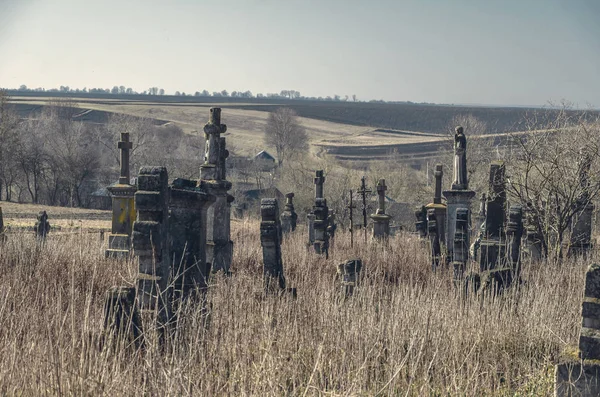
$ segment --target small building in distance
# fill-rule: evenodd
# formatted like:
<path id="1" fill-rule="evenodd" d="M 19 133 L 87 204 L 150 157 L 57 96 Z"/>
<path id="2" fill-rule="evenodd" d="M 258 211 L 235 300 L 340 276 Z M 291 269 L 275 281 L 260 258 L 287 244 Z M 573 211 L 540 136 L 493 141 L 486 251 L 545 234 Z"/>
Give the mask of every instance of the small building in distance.
<path id="1" fill-rule="evenodd" d="M 265 150 L 261 150 L 258 154 L 254 156 L 254 161 L 262 171 L 268 172 L 276 168 L 276 159 L 269 153 Z"/>

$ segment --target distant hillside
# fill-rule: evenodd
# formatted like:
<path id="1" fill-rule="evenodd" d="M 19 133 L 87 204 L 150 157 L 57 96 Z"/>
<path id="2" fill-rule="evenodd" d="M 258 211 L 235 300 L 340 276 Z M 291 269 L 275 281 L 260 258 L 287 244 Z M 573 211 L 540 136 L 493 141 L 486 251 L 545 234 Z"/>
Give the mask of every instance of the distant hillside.
<path id="1" fill-rule="evenodd" d="M 165 106 L 197 105 L 202 106 L 217 104 L 222 107 L 270 112 L 281 106 L 293 108 L 300 116 L 314 119 L 359 126 L 367 126 L 385 129 L 415 131 L 437 134 L 446 132 L 453 117 L 462 114 L 471 114 L 487 123 L 489 134 L 525 130 L 525 118 L 535 112 L 551 113 L 556 111 L 514 107 L 488 107 L 401 103 L 351 102 L 321 101 L 253 98 L 175 96 L 126 95 L 100 94 L 66 94 L 58 93 L 9 91 L 9 95 L 31 98 L 40 97 L 71 97 L 83 102 L 90 102 L 115 105 L 135 102 L 142 103 L 159 103 Z"/>

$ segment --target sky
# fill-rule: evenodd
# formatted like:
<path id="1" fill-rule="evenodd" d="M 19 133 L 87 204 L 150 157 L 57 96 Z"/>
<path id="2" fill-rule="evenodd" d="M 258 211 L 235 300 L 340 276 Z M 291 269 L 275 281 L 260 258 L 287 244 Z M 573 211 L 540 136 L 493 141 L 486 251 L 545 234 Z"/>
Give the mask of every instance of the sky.
<path id="1" fill-rule="evenodd" d="M 369 0 L 210 0 L 0 0 L 0 87 L 17 89 L 22 83 L 30 87 L 57 88 L 62 85 L 78 88 L 125 86 L 141 92 L 153 86 L 164 88 L 167 93 L 203 91 L 251 91 L 255 94 L 295 90 L 306 96 L 356 95 L 359 100 L 375 99 L 454 104 L 508 105 L 537 106 L 567 100 L 580 107 L 600 107 L 600 0 Z"/>

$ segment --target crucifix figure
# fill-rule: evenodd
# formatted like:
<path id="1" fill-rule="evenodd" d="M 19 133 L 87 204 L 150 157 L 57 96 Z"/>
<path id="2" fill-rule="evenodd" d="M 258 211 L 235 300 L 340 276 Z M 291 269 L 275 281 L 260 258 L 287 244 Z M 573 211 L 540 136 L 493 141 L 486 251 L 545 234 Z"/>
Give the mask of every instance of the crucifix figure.
<path id="1" fill-rule="evenodd" d="M 132 142 L 129 141 L 129 133 L 123 132 L 121 135 L 121 141 L 118 142 L 118 147 L 120 150 L 120 171 L 119 184 L 129 184 L 130 182 L 129 152 L 133 147 Z"/>

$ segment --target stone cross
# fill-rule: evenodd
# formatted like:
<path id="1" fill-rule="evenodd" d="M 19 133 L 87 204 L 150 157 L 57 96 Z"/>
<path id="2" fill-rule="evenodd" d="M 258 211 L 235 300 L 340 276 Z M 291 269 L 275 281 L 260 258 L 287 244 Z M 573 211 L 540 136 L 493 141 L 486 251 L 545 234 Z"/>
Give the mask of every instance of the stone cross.
<path id="1" fill-rule="evenodd" d="M 204 163 L 201 167 L 201 179 L 208 180 L 217 180 L 224 175 L 224 170 L 219 171 L 219 165 L 223 165 L 223 157 L 226 157 L 225 148 L 220 145 L 224 145 L 224 141 L 221 141 L 221 135 L 227 131 L 227 127 L 225 124 L 221 124 L 221 108 L 211 108 L 210 110 L 208 123 L 204 126 L 205 140 L 205 150 Z"/>
<path id="2" fill-rule="evenodd" d="M 564 354 L 555 371 L 555 396 L 561 397 L 574 396 L 592 397 L 600 395 L 600 274 L 600 265 L 594 263 L 588 268 L 585 278 L 584 296 L 581 309 L 582 323 L 579 339 L 579 347 L 577 355 L 570 352 Z"/>
<path id="3" fill-rule="evenodd" d="M 293 201 L 294 193 L 292 192 L 286 194 L 286 203 L 283 211 L 280 217 L 282 228 L 283 233 L 287 233 L 295 231 L 297 224 L 297 214 L 294 207 Z"/>
<path id="4" fill-rule="evenodd" d="M 433 203 L 436 204 L 441 204 L 442 202 L 442 188 L 443 172 L 443 168 L 442 164 L 436 164 L 434 173 L 435 179 L 435 186 Z"/>
<path id="5" fill-rule="evenodd" d="M 134 254 L 139 258 L 139 267 L 137 284 L 137 297 L 142 313 L 157 313 L 157 323 L 162 336 L 172 316 L 169 283 L 169 278 L 171 273 L 169 249 L 170 245 L 169 237 L 168 216 L 169 195 L 168 184 L 168 175 L 166 167 L 142 167 L 138 173 L 137 184 L 137 190 L 135 194 L 135 207 L 138 215 L 133 225 L 132 239 Z"/>
<path id="6" fill-rule="evenodd" d="M 338 273 L 342 279 L 342 293 L 344 298 L 348 298 L 353 295 L 354 289 L 357 285 L 360 278 L 360 273 L 362 269 L 362 263 L 361 259 L 352 259 L 338 265 Z"/>
<path id="7" fill-rule="evenodd" d="M 380 179 L 377 184 L 378 202 L 378 208 L 375 214 L 371 215 L 371 219 L 373 220 L 373 238 L 380 239 L 386 239 L 389 235 L 389 224 L 391 217 L 385 213 L 385 194 L 387 187 L 385 183 L 385 179 Z"/>
<path id="8" fill-rule="evenodd" d="M 377 189 L 378 197 L 378 208 L 376 212 L 376 214 L 385 214 L 385 197 L 386 199 L 385 192 L 387 191 L 387 187 L 385 183 L 385 179 L 380 179 L 378 182 L 376 189 Z"/>
<path id="9" fill-rule="evenodd" d="M 329 237 L 327 233 L 329 213 L 326 200 L 323 196 L 323 184 L 325 180 L 322 170 L 318 170 L 314 179 L 316 188 L 315 191 L 315 203 L 312 212 L 315 216 L 314 223 L 314 241 L 313 245 L 314 249 L 317 254 L 325 254 L 328 259 L 329 241 Z"/>
<path id="10" fill-rule="evenodd" d="M 286 281 L 284 275 L 283 265 L 281 253 L 281 247 L 282 233 L 277 200 L 273 198 L 261 199 L 261 218 L 260 231 L 261 243 L 263 254 L 263 269 L 265 292 L 270 293 L 286 289 Z"/>
<path id="11" fill-rule="evenodd" d="M 120 171 L 119 184 L 129 185 L 130 181 L 130 151 L 133 147 L 133 143 L 129 141 L 129 133 L 123 132 L 121 135 L 121 141 L 118 142 L 118 147 L 120 150 Z"/>

